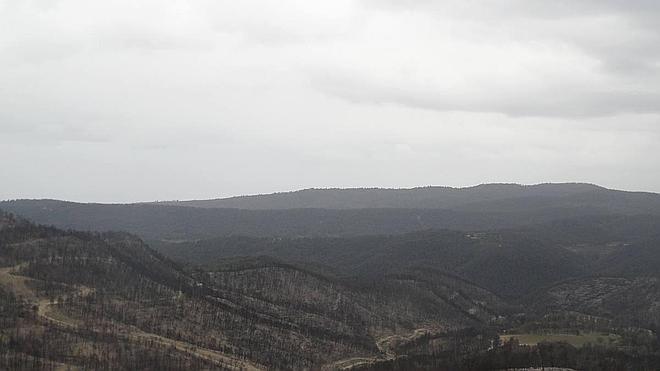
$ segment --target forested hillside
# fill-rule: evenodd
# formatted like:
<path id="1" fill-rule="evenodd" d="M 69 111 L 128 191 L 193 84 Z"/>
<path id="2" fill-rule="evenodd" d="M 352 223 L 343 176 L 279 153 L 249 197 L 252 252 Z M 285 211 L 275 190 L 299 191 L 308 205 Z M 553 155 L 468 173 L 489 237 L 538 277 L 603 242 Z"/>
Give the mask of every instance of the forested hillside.
<path id="1" fill-rule="evenodd" d="M 120 233 L 93 233 L 66 231 L 40 226 L 5 215 L 0 233 L 0 283 L 4 311 L 0 360 L 6 369 L 18 365 L 26 369 L 57 367 L 128 369 L 291 369 L 329 367 L 358 359 L 372 360 L 387 359 L 399 344 L 389 344 L 390 340 L 419 330 L 426 334 L 488 324 L 511 308 L 505 302 L 487 291 L 462 280 L 441 274 L 428 275 L 424 279 L 394 274 L 376 282 L 344 280 L 273 261 L 235 261 L 200 270 L 185 270 L 155 252 L 131 235 Z"/>
<path id="2" fill-rule="evenodd" d="M 10 369 L 101 368 L 134 370 L 177 369 L 334 369 L 387 370 L 396 369 L 487 370 L 497 367 L 551 365 L 581 369 L 654 369 L 660 362 L 657 338 L 659 290 L 653 273 L 627 277 L 598 276 L 612 256 L 637 246 L 632 240 L 655 241 L 651 223 L 638 230 L 628 226 L 591 242 L 584 233 L 622 219 L 611 218 L 492 232 L 427 231 L 402 235 L 346 238 L 258 238 L 238 237 L 156 247 L 169 255 L 197 263 L 187 267 L 166 259 L 134 236 L 124 233 L 95 233 L 67 231 L 41 226 L 4 214 L 0 230 L 0 295 L 2 299 L 1 366 Z M 544 338 L 567 332 L 584 335 L 568 335 L 569 343 L 544 343 L 535 348 L 518 343 L 515 336 Z M 562 225 L 576 227 L 562 238 L 562 246 L 538 240 Z M 592 256 L 594 246 L 608 247 L 611 252 Z M 604 368 L 597 360 L 603 357 L 613 360 Z M 589 341 L 594 345 L 576 346 L 573 341 Z M 515 339 L 510 341 L 498 337 L 503 331 Z M 609 343 L 601 344 L 596 339 L 607 335 Z M 542 362 L 533 355 L 545 351 Z"/>
<path id="3" fill-rule="evenodd" d="M 526 239 L 514 234 L 484 233 L 470 233 L 451 231 L 427 231 L 395 236 L 369 236 L 349 238 L 297 238 L 291 239 L 269 238 L 230 237 L 186 243 L 154 243 L 155 248 L 177 260 L 198 264 L 207 264 L 211 262 L 220 262 L 227 258 L 245 256 L 271 256 L 287 262 L 328 266 L 343 275 L 370 278 L 378 277 L 385 273 L 399 273 L 422 268 L 457 275 L 485 287 L 503 296 L 513 296 L 525 294 L 538 287 L 583 273 L 587 263 L 581 255 L 563 248 L 551 247 L 535 240 Z M 520 280 L 521 275 L 527 278 Z"/>
<path id="4" fill-rule="evenodd" d="M 93 204 L 82 204 L 51 200 L 20 200 L 0 203 L 0 208 L 22 215 L 40 223 L 79 230 L 104 231 L 119 230 L 132 232 L 146 239 L 188 240 L 230 235 L 269 236 L 335 236 L 401 233 L 432 228 L 474 229 L 509 226 L 528 223 L 531 218 L 551 219 L 566 212 L 557 210 L 543 211 L 542 215 L 487 214 L 459 212 L 435 209 L 367 209 L 345 210 L 313 209 L 267 210 L 211 209 L 141 204 L 119 205 Z M 579 213 L 584 211 L 572 210 Z"/>

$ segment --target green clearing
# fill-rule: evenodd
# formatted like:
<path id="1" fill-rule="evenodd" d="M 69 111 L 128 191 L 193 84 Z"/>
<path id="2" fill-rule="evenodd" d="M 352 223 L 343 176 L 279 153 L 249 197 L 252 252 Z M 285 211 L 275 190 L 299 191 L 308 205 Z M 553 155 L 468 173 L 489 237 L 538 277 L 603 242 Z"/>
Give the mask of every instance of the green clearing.
<path id="1" fill-rule="evenodd" d="M 500 338 L 503 342 L 515 337 L 521 345 L 535 345 L 541 342 L 565 342 L 574 346 L 579 347 L 589 344 L 615 345 L 619 342 L 620 336 L 615 334 L 595 332 L 586 332 L 579 335 L 571 334 L 560 334 L 556 333 L 542 334 L 512 334 L 500 335 Z"/>

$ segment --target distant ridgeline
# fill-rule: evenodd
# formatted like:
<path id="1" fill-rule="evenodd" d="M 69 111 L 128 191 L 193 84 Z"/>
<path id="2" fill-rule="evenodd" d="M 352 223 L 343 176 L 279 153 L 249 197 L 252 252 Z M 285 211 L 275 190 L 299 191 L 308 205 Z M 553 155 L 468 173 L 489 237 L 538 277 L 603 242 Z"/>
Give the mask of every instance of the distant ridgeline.
<path id="1" fill-rule="evenodd" d="M 213 200 L 130 204 L 83 204 L 52 200 L 20 200 L 0 202 L 0 208 L 16 213 L 40 223 L 81 230 L 121 230 L 137 234 L 146 239 L 169 240 L 193 240 L 232 235 L 297 237 L 302 236 L 351 236 L 381 234 L 399 234 L 428 229 L 487 230 L 522 226 L 575 217 L 605 215 L 643 215 L 660 213 L 660 194 L 616 191 L 587 184 L 546 184 L 531 186 L 504 184 L 492 184 L 466 188 L 430 187 L 398 190 L 390 189 L 313 189 L 294 192 Z"/>

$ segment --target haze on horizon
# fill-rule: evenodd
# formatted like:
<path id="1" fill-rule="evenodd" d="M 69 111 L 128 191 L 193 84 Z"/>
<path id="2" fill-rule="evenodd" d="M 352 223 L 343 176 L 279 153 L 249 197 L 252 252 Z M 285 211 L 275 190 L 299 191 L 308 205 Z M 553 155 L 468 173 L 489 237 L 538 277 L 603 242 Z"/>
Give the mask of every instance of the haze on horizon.
<path id="1" fill-rule="evenodd" d="M 610 188 L 660 192 L 660 27 L 660 2 L 647 0 L 563 1 L 512 0 L 499 2 L 354 0 L 323 1 L 162 1 L 0 0 L 0 148 L 2 152 L 0 199 L 51 198 L 78 201 L 117 202 L 184 199 L 201 199 L 325 187 L 367 187 L 466 186 L 494 182 L 533 184 L 547 182 L 588 182 Z"/>

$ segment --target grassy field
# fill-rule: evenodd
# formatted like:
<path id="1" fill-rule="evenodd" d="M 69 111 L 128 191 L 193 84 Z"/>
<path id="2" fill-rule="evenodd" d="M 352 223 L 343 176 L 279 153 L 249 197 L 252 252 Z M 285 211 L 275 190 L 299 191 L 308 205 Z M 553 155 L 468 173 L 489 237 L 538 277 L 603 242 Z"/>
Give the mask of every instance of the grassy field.
<path id="1" fill-rule="evenodd" d="M 577 347 L 580 347 L 589 343 L 593 344 L 614 345 L 620 340 L 620 336 L 615 334 L 593 332 L 587 333 L 586 332 L 579 335 L 571 334 L 551 334 L 511 334 L 501 335 L 500 338 L 503 342 L 513 338 L 518 339 L 519 343 L 523 345 L 535 345 L 541 342 L 565 342 Z"/>

